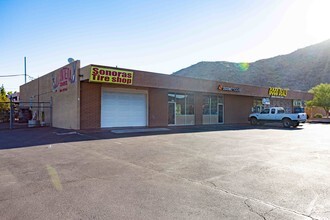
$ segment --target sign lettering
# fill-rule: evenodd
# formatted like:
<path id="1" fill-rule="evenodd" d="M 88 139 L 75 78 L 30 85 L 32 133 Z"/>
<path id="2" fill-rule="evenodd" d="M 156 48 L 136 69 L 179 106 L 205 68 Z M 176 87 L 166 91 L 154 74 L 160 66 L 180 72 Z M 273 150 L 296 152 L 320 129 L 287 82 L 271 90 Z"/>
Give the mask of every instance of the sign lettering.
<path id="1" fill-rule="evenodd" d="M 286 97 L 287 95 L 288 90 L 280 88 L 274 87 L 270 87 L 268 91 L 268 94 L 271 96 Z"/>
<path id="2" fill-rule="evenodd" d="M 218 88 L 218 90 L 223 91 L 236 92 L 240 92 L 240 88 L 234 87 L 235 88 L 231 87 L 224 87 L 221 85 L 219 85 Z"/>
<path id="3" fill-rule="evenodd" d="M 91 70 L 89 82 L 111 83 L 118 84 L 132 85 L 133 81 L 133 73 L 134 72 L 130 71 L 115 69 L 99 67 L 92 67 Z"/>
<path id="4" fill-rule="evenodd" d="M 69 84 L 74 84 L 76 80 L 76 62 L 74 62 L 68 67 L 64 67 L 58 72 L 53 72 L 52 75 L 52 91 L 55 92 L 64 92 L 68 90 L 69 86 Z"/>

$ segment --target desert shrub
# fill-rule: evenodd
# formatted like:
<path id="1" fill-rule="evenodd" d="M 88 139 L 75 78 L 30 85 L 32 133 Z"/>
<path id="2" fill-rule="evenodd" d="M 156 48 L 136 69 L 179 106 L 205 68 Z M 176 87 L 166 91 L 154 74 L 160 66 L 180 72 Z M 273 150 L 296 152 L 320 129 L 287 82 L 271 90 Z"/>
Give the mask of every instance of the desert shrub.
<path id="1" fill-rule="evenodd" d="M 323 118 L 323 115 L 319 113 L 318 113 L 314 115 L 314 118 Z"/>

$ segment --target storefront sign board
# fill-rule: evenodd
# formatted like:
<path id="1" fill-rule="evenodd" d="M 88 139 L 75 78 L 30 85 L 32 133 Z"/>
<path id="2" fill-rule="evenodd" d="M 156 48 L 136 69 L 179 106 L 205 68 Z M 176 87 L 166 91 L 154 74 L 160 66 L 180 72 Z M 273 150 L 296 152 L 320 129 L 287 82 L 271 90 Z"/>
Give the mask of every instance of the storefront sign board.
<path id="1" fill-rule="evenodd" d="M 219 85 L 218 88 L 218 90 L 222 91 L 233 92 L 240 92 L 240 88 L 236 87 L 225 87 L 221 85 Z"/>
<path id="2" fill-rule="evenodd" d="M 268 95 L 278 97 L 286 97 L 288 92 L 288 90 L 286 89 L 284 89 L 276 87 L 270 87 L 268 91 Z"/>
<path id="3" fill-rule="evenodd" d="M 104 67 L 98 67 L 92 66 L 91 69 L 90 77 L 89 82 L 109 83 L 117 84 L 132 85 L 133 81 L 133 76 L 134 72 L 133 71 L 129 71 Z"/>

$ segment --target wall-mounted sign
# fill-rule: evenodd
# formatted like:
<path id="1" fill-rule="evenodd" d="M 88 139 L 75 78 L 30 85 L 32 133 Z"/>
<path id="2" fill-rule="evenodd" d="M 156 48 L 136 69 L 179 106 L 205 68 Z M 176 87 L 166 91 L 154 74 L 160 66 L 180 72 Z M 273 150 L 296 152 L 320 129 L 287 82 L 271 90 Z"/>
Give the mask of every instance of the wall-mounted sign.
<path id="1" fill-rule="evenodd" d="M 303 101 L 301 100 L 293 100 L 293 106 L 303 106 Z"/>
<path id="2" fill-rule="evenodd" d="M 220 84 L 218 87 L 218 90 L 222 91 L 235 92 L 240 92 L 240 88 L 234 87 L 225 87 Z"/>
<path id="3" fill-rule="evenodd" d="M 270 99 L 268 98 L 262 98 L 262 104 L 265 105 L 270 105 Z"/>
<path id="4" fill-rule="evenodd" d="M 118 84 L 132 85 L 133 81 L 133 72 L 124 70 L 115 69 L 100 67 L 93 67 L 92 65 L 89 82 L 111 83 Z"/>
<path id="5" fill-rule="evenodd" d="M 288 90 L 280 88 L 274 87 L 270 87 L 268 91 L 268 95 L 273 96 L 282 97 L 286 97 L 287 95 Z"/>
<path id="6" fill-rule="evenodd" d="M 71 84 L 75 83 L 76 79 L 76 62 L 72 62 L 70 65 L 70 66 L 63 67 L 59 72 L 57 71 L 52 73 L 51 78 L 52 76 L 52 91 L 55 92 L 64 92 L 68 90 L 69 83 L 70 84 Z"/>

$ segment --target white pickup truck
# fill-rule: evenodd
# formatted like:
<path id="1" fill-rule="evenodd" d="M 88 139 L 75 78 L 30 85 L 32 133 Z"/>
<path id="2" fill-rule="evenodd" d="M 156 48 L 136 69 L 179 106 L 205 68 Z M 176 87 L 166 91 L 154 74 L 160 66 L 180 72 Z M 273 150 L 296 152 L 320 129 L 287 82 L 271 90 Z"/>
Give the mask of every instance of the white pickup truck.
<path id="1" fill-rule="evenodd" d="M 251 124 L 252 125 L 256 125 L 265 123 L 276 122 L 282 122 L 283 126 L 286 128 L 292 127 L 290 126 L 296 127 L 301 123 L 305 123 L 307 119 L 307 117 L 306 113 L 299 113 L 289 114 L 285 113 L 284 108 L 280 107 L 273 107 L 268 109 L 264 109 L 261 113 L 254 113 L 249 115 L 249 120 Z"/>

